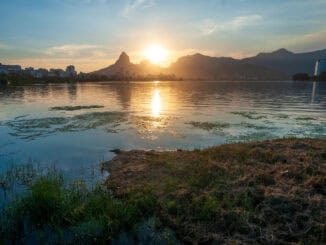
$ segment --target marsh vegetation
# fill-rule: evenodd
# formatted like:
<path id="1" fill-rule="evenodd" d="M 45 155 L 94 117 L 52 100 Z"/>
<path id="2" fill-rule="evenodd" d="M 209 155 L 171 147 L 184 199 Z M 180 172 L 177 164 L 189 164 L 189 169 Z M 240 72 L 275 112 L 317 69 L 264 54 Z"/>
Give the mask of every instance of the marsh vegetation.
<path id="1" fill-rule="evenodd" d="M 7 189 L 18 183 L 26 187 L 24 191 L 10 200 L 9 204 L 2 208 L 0 222 L 0 239 L 6 242 L 13 241 L 21 242 L 34 241 L 45 242 L 48 238 L 55 242 L 82 243 L 116 241 L 144 241 L 168 243 L 187 242 L 281 243 L 324 243 L 326 179 L 326 141 L 314 139 L 296 139 L 292 138 L 258 143 L 241 143 L 224 145 L 203 150 L 183 151 L 115 151 L 119 154 L 111 161 L 102 164 L 102 169 L 111 172 L 106 182 L 87 186 L 83 180 L 67 182 L 62 173 L 54 168 L 46 171 L 39 171 L 30 165 L 7 171 L 1 178 L 1 188 Z"/>
<path id="2" fill-rule="evenodd" d="M 113 192 L 115 197 L 120 198 L 150 190 L 151 195 L 157 200 L 155 212 L 165 226 L 173 227 L 181 240 L 188 242 L 199 242 L 270 243 L 320 243 L 325 242 L 324 232 L 325 218 L 325 183 L 326 140 L 298 139 L 289 139 L 269 141 L 258 143 L 242 143 L 219 146 L 203 150 L 168 152 L 146 151 L 134 151 L 122 152 L 114 159 L 103 166 L 112 174 L 106 183 Z"/>

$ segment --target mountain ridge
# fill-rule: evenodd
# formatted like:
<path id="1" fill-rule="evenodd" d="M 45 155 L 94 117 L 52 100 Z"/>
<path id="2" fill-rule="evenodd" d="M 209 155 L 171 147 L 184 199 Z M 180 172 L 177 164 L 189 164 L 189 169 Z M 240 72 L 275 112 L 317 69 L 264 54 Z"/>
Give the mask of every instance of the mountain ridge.
<path id="1" fill-rule="evenodd" d="M 237 59 L 230 57 L 217 57 L 209 56 L 197 53 L 180 57 L 167 68 L 163 68 L 144 60 L 137 64 L 132 63 L 127 53 L 123 51 L 116 62 L 109 66 L 93 72 L 90 74 L 103 75 L 110 77 L 129 77 L 165 74 L 173 74 L 177 77 L 187 79 L 195 79 L 208 80 L 212 79 L 221 80 L 231 80 L 235 79 L 250 80 L 258 80 L 262 79 L 269 80 L 275 80 L 279 79 L 284 80 L 290 79 L 293 74 L 298 73 L 304 73 L 313 74 L 314 66 L 316 60 L 326 58 L 326 49 L 318 50 L 310 52 L 295 53 L 283 48 L 270 52 L 262 52 L 254 56 L 241 59 Z"/>

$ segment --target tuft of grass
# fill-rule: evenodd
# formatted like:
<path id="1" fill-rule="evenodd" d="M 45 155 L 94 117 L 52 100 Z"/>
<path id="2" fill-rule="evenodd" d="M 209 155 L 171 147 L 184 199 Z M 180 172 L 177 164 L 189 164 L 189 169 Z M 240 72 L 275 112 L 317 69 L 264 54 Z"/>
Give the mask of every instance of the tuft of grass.
<path id="1" fill-rule="evenodd" d="M 65 211 L 64 200 L 64 195 L 62 186 L 61 179 L 53 178 L 54 179 L 42 177 L 32 184 L 30 189 L 30 193 L 26 196 L 22 202 L 25 213 L 28 217 L 30 222 L 35 226 L 43 226 L 47 224 L 54 226 L 56 226 L 63 222 L 62 215 Z"/>
<path id="2" fill-rule="evenodd" d="M 89 189 L 85 185 L 82 181 L 75 182 L 69 185 L 65 183 L 62 175 L 54 174 L 48 174 L 48 175 L 36 177 L 29 186 L 27 192 L 20 196 L 7 206 L 2 212 L 0 220 L 0 240 L 5 241 L 19 241 L 32 232 L 37 231 L 41 234 L 46 235 L 45 240 L 53 239 L 56 235 L 60 236 L 63 231 L 70 231 L 71 236 L 66 237 L 63 234 L 63 239 L 72 239 L 71 242 L 91 242 L 95 239 L 102 242 L 110 240 L 124 230 L 132 230 L 134 226 L 140 222 L 145 218 L 151 216 L 156 208 L 157 204 L 155 199 L 151 194 L 150 190 L 145 188 L 143 193 L 136 192 L 132 193 L 125 197 L 117 199 L 113 197 L 105 186 L 98 184 Z"/>

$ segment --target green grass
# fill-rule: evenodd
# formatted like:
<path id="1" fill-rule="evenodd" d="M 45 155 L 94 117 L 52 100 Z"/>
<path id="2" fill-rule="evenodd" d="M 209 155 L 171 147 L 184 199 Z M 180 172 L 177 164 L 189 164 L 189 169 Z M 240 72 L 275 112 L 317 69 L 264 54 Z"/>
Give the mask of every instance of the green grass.
<path id="1" fill-rule="evenodd" d="M 158 204 L 156 214 L 162 221 L 163 225 L 173 227 L 179 238 L 185 242 L 250 243 L 321 243 L 325 239 L 323 231 L 325 216 L 325 209 L 320 198 L 324 197 L 323 187 L 325 183 L 325 157 L 326 141 L 309 139 L 284 139 L 279 140 L 251 143 L 240 143 L 220 146 L 202 150 L 169 152 L 139 151 L 122 152 L 114 159 L 104 166 L 112 173 L 107 185 L 117 197 L 123 197 L 132 193 L 142 192 L 145 185 L 150 186 Z"/>
<path id="2" fill-rule="evenodd" d="M 40 236 L 44 231 L 47 239 L 54 239 L 54 234 L 60 235 L 65 231 L 71 231 L 71 242 L 92 242 L 95 238 L 99 241 L 108 241 L 124 230 L 130 230 L 137 224 L 145 218 L 153 214 L 157 204 L 149 189 L 144 190 L 143 192 L 131 193 L 124 198 L 119 199 L 112 197 L 106 187 L 102 185 L 96 185 L 90 189 L 86 187 L 83 181 L 77 181 L 69 185 L 64 180 L 63 175 L 52 172 L 43 176 L 36 176 L 28 185 L 28 191 L 18 197 L 12 202 L 2 211 L 0 221 L 0 240 L 5 241 L 19 241 L 30 234 L 36 230 Z M 61 237 L 63 243 L 65 237 Z M 28 226 L 24 225 L 27 221 Z M 52 232 L 45 232 L 48 230 Z"/>
<path id="3" fill-rule="evenodd" d="M 2 179 L 11 183 L 25 179 L 21 183 L 27 186 L 27 191 L 13 200 L 0 214 L 0 240 L 6 242 L 23 242 L 36 232 L 43 243 L 50 240 L 60 243 L 106 243 L 118 238 L 119 234 L 126 232 L 132 235 L 136 231 L 146 234 L 144 225 L 160 231 L 159 241 L 176 243 L 168 231 L 172 229 L 182 242 L 195 243 L 247 243 L 280 244 L 285 243 L 320 244 L 324 243 L 325 212 L 326 140 L 318 139 L 299 139 L 291 138 L 261 142 L 229 144 L 202 150 L 166 152 L 148 151 L 120 151 L 114 159 L 107 163 L 103 163 L 103 168 L 111 173 L 106 182 L 87 188 L 83 181 L 67 183 L 60 172 L 53 170 L 40 174 L 29 167 L 23 167 L 19 170 L 9 169 Z"/>

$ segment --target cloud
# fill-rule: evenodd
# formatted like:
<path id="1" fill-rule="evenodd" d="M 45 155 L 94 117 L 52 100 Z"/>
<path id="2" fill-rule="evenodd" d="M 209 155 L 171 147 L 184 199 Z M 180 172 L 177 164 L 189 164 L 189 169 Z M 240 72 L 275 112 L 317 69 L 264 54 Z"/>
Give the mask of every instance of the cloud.
<path id="1" fill-rule="evenodd" d="M 257 25 L 258 23 L 258 21 L 260 21 L 263 19 L 262 16 L 258 15 L 249 15 L 245 16 L 241 16 L 237 17 L 231 21 L 232 22 L 227 23 L 226 28 L 234 29 L 238 29 L 245 26 L 252 25 Z"/>
<path id="2" fill-rule="evenodd" d="M 261 20 L 263 19 L 261 15 L 260 15 L 254 14 L 256 15 L 252 15 L 240 16 L 236 17 L 230 21 L 223 23 L 219 23 L 212 19 L 204 19 L 200 25 L 200 29 L 203 35 L 209 35 L 215 33 L 213 32 L 222 31 L 235 31 L 247 26 L 249 26 L 258 25 Z"/>
<path id="3" fill-rule="evenodd" d="M 103 47 L 99 45 L 85 44 L 66 44 L 64 45 L 58 46 L 54 46 L 47 49 L 44 53 L 49 56 L 57 56 L 55 57 L 61 56 L 76 57 L 88 55 L 97 56 L 102 53 L 100 52 Z"/>
<path id="4" fill-rule="evenodd" d="M 128 1 L 125 6 L 122 12 L 122 15 L 126 17 L 132 12 L 137 10 L 138 9 L 144 9 L 150 7 L 154 5 L 154 0 L 128 0 Z"/>
<path id="5" fill-rule="evenodd" d="M 325 30 L 321 30 L 301 35 L 293 35 L 289 36 L 287 35 L 277 39 L 282 40 L 278 42 L 284 47 L 289 47 L 292 49 L 299 51 L 310 51 L 313 49 L 325 49 L 326 37 L 326 28 Z"/>
<path id="6" fill-rule="evenodd" d="M 0 50 L 11 50 L 15 48 L 11 46 L 4 43 L 0 43 Z"/>

